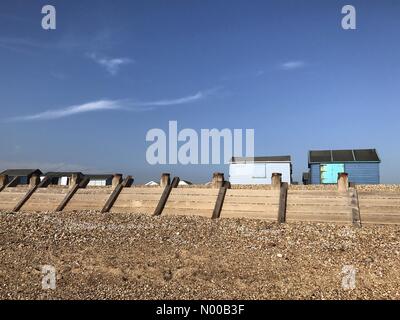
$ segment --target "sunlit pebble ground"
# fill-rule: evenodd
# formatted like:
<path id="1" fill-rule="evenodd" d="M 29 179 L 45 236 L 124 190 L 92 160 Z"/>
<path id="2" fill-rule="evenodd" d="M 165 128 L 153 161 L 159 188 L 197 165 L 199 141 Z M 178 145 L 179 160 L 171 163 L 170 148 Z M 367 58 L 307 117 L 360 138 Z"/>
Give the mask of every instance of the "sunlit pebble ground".
<path id="1" fill-rule="evenodd" d="M 197 217 L 153 217 L 137 214 L 103 214 L 91 212 L 74 213 L 0 214 L 0 298 L 5 299 L 368 299 L 400 299 L 400 226 L 365 226 L 361 229 L 342 225 L 302 223 L 280 225 L 262 220 L 222 219 L 218 221 Z M 42 290 L 42 265 L 53 265 L 57 272 L 56 290 Z M 342 289 L 342 268 L 351 264 L 356 270 L 355 290 Z"/>

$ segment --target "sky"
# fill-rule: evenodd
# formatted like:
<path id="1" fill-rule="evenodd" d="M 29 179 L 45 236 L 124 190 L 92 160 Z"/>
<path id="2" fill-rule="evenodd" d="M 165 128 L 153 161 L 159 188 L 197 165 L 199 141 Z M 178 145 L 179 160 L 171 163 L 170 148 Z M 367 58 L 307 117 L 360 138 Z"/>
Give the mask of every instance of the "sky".
<path id="1" fill-rule="evenodd" d="M 179 129 L 255 129 L 255 155 L 292 155 L 294 180 L 301 181 L 301 173 L 307 170 L 307 150 L 376 148 L 381 158 L 381 183 L 400 183 L 399 109 L 400 93 L 400 2 L 395 0 L 371 1 L 286 1 L 153 0 L 75 1 L 4 0 L 0 4 L 0 169 L 26 167 L 53 170 L 95 172 L 119 172 L 132 175 L 140 183 L 158 179 L 163 172 L 194 182 L 210 181 L 213 172 L 222 171 L 228 178 L 228 165 L 150 165 L 146 160 L 146 151 L 151 143 L 146 141 L 146 133 L 155 127 L 168 131 L 168 121 L 177 121 Z M 349 3 L 356 8 L 357 30 L 343 30 L 341 8 Z M 43 6 L 48 4 L 56 7 L 56 30 L 44 30 L 41 25 Z"/>

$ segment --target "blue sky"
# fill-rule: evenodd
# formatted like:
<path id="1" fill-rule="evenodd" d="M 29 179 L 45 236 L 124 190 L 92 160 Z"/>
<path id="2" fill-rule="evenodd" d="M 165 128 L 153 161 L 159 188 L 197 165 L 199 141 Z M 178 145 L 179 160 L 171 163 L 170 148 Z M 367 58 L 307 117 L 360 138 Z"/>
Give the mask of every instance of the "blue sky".
<path id="1" fill-rule="evenodd" d="M 377 148 L 382 160 L 381 171 L 382 183 L 400 182 L 399 120 L 400 82 L 400 2 L 396 1 L 176 1 L 7 1 L 0 2 L 0 92 L 2 115 L 0 126 L 0 168 L 19 167 L 35 167 L 54 170 L 81 170 L 93 172 L 121 172 L 135 176 L 137 182 L 159 179 L 161 172 L 169 172 L 191 181 L 208 181 L 214 171 L 228 171 L 228 166 L 198 165 L 152 166 L 146 163 L 145 153 L 149 144 L 145 139 L 147 131 L 153 128 L 168 129 L 168 120 L 177 120 L 179 129 L 224 128 L 255 128 L 255 155 L 291 154 L 293 161 L 295 180 L 300 180 L 301 173 L 307 169 L 307 151 L 311 149 Z M 57 12 L 57 30 L 46 31 L 41 28 L 41 7 L 47 4 L 55 5 Z M 341 7 L 350 3 L 357 9 L 357 30 L 342 30 L 341 25 Z"/>

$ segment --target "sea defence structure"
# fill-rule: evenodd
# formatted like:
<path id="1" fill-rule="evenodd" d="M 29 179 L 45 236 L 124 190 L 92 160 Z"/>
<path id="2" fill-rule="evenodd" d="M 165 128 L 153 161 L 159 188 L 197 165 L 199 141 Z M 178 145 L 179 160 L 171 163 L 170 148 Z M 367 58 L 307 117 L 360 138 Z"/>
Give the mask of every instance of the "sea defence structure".
<path id="1" fill-rule="evenodd" d="M 280 173 L 272 173 L 270 185 L 232 185 L 224 179 L 223 173 L 213 173 L 211 184 L 179 186 L 179 177 L 170 178 L 170 174 L 163 173 L 158 186 L 134 185 L 132 176 L 124 177 L 120 174 L 113 174 L 112 185 L 102 186 L 89 186 L 89 178 L 82 174 L 72 174 L 69 186 L 53 185 L 47 177 L 40 179 L 39 173 L 31 173 L 28 183 L 20 184 L 14 178 L 10 179 L 5 175 L 0 176 L 0 210 L 7 212 L 97 211 L 105 214 L 132 213 L 142 213 L 156 216 L 173 215 L 195 215 L 212 219 L 237 218 L 262 219 L 282 223 L 288 223 L 302 221 L 350 224 L 359 227 L 365 224 L 400 224 L 400 185 L 361 185 L 349 184 L 347 173 L 338 173 L 337 184 L 321 185 L 289 185 L 283 181 Z"/>

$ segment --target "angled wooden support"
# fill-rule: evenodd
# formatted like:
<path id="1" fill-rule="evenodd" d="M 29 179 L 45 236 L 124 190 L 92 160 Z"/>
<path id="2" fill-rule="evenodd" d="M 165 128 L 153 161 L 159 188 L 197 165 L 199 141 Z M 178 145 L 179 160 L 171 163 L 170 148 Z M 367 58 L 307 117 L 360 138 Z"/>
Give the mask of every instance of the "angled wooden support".
<path id="1" fill-rule="evenodd" d="M 229 182 L 225 181 L 221 187 L 220 187 L 219 191 L 215 205 L 212 216 L 212 219 L 216 219 L 220 218 L 220 216 L 222 209 L 227 189 L 230 189 L 231 186 Z"/>
<path id="2" fill-rule="evenodd" d="M 20 178 L 19 176 L 15 176 L 6 186 L 5 188 L 12 187 L 16 187 L 18 185 Z"/>
<path id="3" fill-rule="evenodd" d="M 34 180 L 38 177 L 32 176 L 31 179 L 31 184 L 30 182 L 31 187 L 27 192 L 23 198 L 19 201 L 15 207 L 14 206 L 13 212 L 16 212 L 20 210 L 23 206 L 30 198 L 36 190 L 46 184 L 48 179 L 50 178 L 46 177 L 39 183 L 38 184 L 38 180 Z"/>
<path id="4" fill-rule="evenodd" d="M 122 185 L 124 187 L 131 187 L 134 181 L 134 178 L 132 176 L 128 176 L 123 180 Z"/>
<path id="5" fill-rule="evenodd" d="M 115 202 L 121 191 L 122 191 L 123 187 L 122 183 L 119 183 L 115 188 L 111 194 L 103 207 L 101 211 L 101 213 L 108 213 Z"/>
<path id="6" fill-rule="evenodd" d="M 129 187 L 131 186 L 133 182 L 133 178 L 130 176 L 128 176 L 121 182 L 117 185 L 109 197 L 107 201 L 101 211 L 101 213 L 108 213 L 111 209 L 116 200 L 124 187 Z"/>
<path id="7" fill-rule="evenodd" d="M 349 193 L 351 198 L 352 214 L 352 222 L 353 226 L 358 227 L 362 227 L 361 217 L 361 213 L 360 211 L 358 193 L 356 188 L 355 185 L 350 189 Z"/>
<path id="8" fill-rule="evenodd" d="M 38 188 L 47 188 L 51 183 L 51 177 L 44 177 L 42 181 L 39 183 Z"/>
<path id="9" fill-rule="evenodd" d="M 86 177 L 85 177 L 78 183 L 77 183 L 80 189 L 81 188 L 86 188 L 90 181 L 90 178 Z"/>
<path id="10" fill-rule="evenodd" d="M 75 177 L 74 178 L 74 174 L 71 180 L 75 181 L 75 184 L 70 187 L 69 191 L 66 195 L 62 201 L 58 206 L 55 211 L 58 212 L 62 211 L 66 206 L 68 203 L 72 198 L 79 188 L 85 188 L 89 182 L 91 180 L 87 177 L 82 178 L 81 180 L 79 176 Z"/>
<path id="11" fill-rule="evenodd" d="M 174 177 L 172 181 L 169 185 L 165 187 L 158 204 L 154 212 L 153 216 L 157 216 L 161 215 L 164 208 L 167 202 L 169 196 L 173 188 L 175 188 L 178 186 L 180 179 L 179 177 Z"/>
<path id="12" fill-rule="evenodd" d="M 180 180 L 180 178 L 178 177 L 174 177 L 172 182 L 171 184 L 172 188 L 177 188 L 179 184 Z"/>
<path id="13" fill-rule="evenodd" d="M 51 178 L 49 177 L 45 177 L 38 185 L 37 187 L 39 188 L 43 188 L 47 187 L 50 183 L 51 182 Z"/>
<path id="14" fill-rule="evenodd" d="M 280 191 L 279 201 L 278 218 L 278 223 L 285 223 L 286 221 L 286 217 L 287 201 L 288 187 L 288 183 L 285 182 L 281 184 Z"/>
<path id="15" fill-rule="evenodd" d="M 62 201 L 58 206 L 55 211 L 58 212 L 63 210 L 68 203 L 79 188 L 80 187 L 79 184 L 75 184 L 69 191 L 66 195 Z"/>

